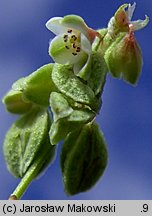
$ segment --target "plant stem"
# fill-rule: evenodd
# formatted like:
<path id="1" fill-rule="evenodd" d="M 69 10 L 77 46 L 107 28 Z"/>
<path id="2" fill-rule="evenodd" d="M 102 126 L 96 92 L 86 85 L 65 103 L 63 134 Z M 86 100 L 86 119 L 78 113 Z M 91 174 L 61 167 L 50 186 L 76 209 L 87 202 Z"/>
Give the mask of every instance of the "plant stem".
<path id="1" fill-rule="evenodd" d="M 44 163 L 46 159 L 46 157 L 47 159 L 49 154 L 50 156 L 50 148 L 48 151 L 48 147 L 45 152 L 39 157 L 34 162 L 30 167 L 29 169 L 21 180 L 20 182 L 14 191 L 10 196 L 9 199 L 12 200 L 16 200 L 20 199 L 28 187 L 29 185 L 35 177 L 36 177 Z"/>

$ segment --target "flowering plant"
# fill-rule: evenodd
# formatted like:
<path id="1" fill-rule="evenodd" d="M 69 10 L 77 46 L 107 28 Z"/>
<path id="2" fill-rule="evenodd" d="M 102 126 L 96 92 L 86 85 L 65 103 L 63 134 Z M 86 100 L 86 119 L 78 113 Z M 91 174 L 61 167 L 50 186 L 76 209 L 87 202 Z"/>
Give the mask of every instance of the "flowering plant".
<path id="1" fill-rule="evenodd" d="M 21 181 L 9 199 L 19 199 L 33 179 L 37 177 L 54 159 L 56 154 L 56 147 L 59 142 L 63 140 L 60 161 L 61 168 L 65 190 L 68 195 L 73 195 L 87 190 L 94 186 L 103 173 L 107 165 L 108 155 L 105 139 L 95 120 L 96 116 L 100 111 L 102 104 L 102 94 L 108 71 L 115 78 L 123 78 L 127 83 L 135 85 L 137 83 L 142 67 L 142 55 L 141 50 L 135 38 L 134 32 L 145 27 L 150 19 L 146 16 L 145 20 L 131 21 L 135 6 L 135 2 L 133 5 L 127 4 L 121 5 L 109 22 L 107 28 L 95 30 L 89 27 L 80 16 L 72 15 L 52 18 L 46 23 L 46 27 L 56 35 L 54 39 L 50 41 L 49 48 L 49 54 L 55 62 L 43 66 L 28 76 L 20 79 L 13 84 L 11 90 L 3 97 L 3 102 L 9 112 L 22 115 L 11 127 L 7 133 L 4 142 L 3 150 L 7 166 L 10 172 L 15 176 L 21 178 Z"/>
<path id="2" fill-rule="evenodd" d="M 49 49 L 49 53 L 54 60 L 56 62 L 62 64 L 66 64 L 66 63 L 75 65 L 74 66 L 74 71 L 78 72 L 85 63 L 90 55 L 91 53 L 91 46 L 96 36 L 100 37 L 100 34 L 96 31 L 92 29 L 87 26 L 82 18 L 78 16 L 74 15 L 69 15 L 62 18 L 60 17 L 56 17 L 52 18 L 46 23 L 46 27 L 56 35 L 58 35 L 50 42 Z"/>

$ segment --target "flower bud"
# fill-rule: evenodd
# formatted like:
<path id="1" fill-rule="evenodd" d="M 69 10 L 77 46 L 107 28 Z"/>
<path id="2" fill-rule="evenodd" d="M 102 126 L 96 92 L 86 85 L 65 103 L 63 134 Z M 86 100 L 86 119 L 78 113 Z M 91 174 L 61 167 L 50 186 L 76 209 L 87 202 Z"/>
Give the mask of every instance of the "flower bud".
<path id="1" fill-rule="evenodd" d="M 8 111 L 15 114 L 23 114 L 27 112 L 31 109 L 32 105 L 32 104 L 33 103 L 29 102 L 23 100 L 23 95 L 21 91 L 10 90 L 3 98 L 3 103 L 5 104 L 7 111 Z"/>
<path id="2" fill-rule="evenodd" d="M 70 195 L 73 195 L 87 190 L 94 186 L 101 176 L 106 168 L 108 155 L 107 154 L 107 150 L 104 138 L 98 127 L 96 123 L 90 123 L 85 125 L 80 129 L 73 132 L 68 135 L 62 147 L 61 156 L 61 167 L 63 175 L 63 179 L 66 193 Z"/>
<path id="3" fill-rule="evenodd" d="M 7 133 L 5 138 L 3 147 L 4 155 L 7 166 L 9 170 L 14 176 L 18 177 L 22 177 L 26 174 L 33 163 L 35 161 L 42 155 L 46 152 L 46 149 L 49 149 L 50 153 L 47 157 L 44 158 L 43 162 L 40 167 L 39 173 L 37 173 L 37 175 L 41 172 L 54 157 L 55 152 L 55 148 L 51 145 L 49 140 L 48 131 L 50 127 L 51 122 L 50 121 L 49 115 L 47 111 L 38 107 L 34 108 L 29 112 L 23 116 L 13 124 Z"/>
<path id="4" fill-rule="evenodd" d="M 113 76 L 119 78 L 123 77 L 123 79 L 131 84 L 135 84 L 138 80 L 142 66 L 142 55 L 141 50 L 135 38 L 132 30 L 128 33 L 121 33 L 117 39 L 115 41 L 107 50 L 104 57 L 107 64 L 109 70 Z"/>

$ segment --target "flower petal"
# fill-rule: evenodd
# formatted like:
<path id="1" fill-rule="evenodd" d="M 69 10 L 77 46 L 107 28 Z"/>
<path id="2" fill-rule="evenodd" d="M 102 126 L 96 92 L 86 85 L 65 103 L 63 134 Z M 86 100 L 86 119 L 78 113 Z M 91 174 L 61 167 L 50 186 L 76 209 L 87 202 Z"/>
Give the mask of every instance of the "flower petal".
<path id="1" fill-rule="evenodd" d="M 61 24 L 63 18 L 61 17 L 55 17 L 51 18 L 51 19 L 47 21 L 46 26 L 46 27 L 56 35 L 58 35 L 67 31 L 67 27 L 65 27 L 65 26 Z"/>
<path id="2" fill-rule="evenodd" d="M 83 50 L 88 54 L 92 53 L 91 52 L 91 44 L 89 40 L 87 39 L 85 35 L 81 34 L 81 49 Z"/>
<path id="3" fill-rule="evenodd" d="M 88 27 L 84 21 L 80 16 L 74 15 L 68 15 L 66 16 L 65 16 L 61 22 L 65 27 L 67 27 L 78 30 L 79 31 L 86 36 L 91 43 L 93 42 L 96 36 L 98 36 L 99 38 L 99 36 L 98 32 Z"/>
<path id="4" fill-rule="evenodd" d="M 143 28 L 147 25 L 149 21 L 149 18 L 146 14 L 145 16 L 145 20 L 142 20 L 138 19 L 140 20 L 129 22 L 133 25 L 134 31 L 139 30 Z"/>
<path id="5" fill-rule="evenodd" d="M 67 27 L 75 29 L 79 31 L 85 35 L 86 37 L 87 35 L 87 27 L 84 21 L 80 16 L 74 15 L 66 15 L 68 16 L 64 16 L 61 22 L 65 27 Z"/>
<path id="6" fill-rule="evenodd" d="M 90 56 L 86 54 L 86 53 L 82 51 L 79 56 L 79 62 L 78 60 L 77 64 L 74 64 L 74 68 L 73 69 L 75 74 L 77 74 L 81 71 L 79 70 L 82 70 L 82 68 L 84 68 L 88 62 L 88 61 L 90 58 Z"/>
<path id="7" fill-rule="evenodd" d="M 127 10 L 128 16 L 128 20 L 131 21 L 133 15 L 136 5 L 135 1 L 133 5 L 129 4 L 128 7 L 128 12 Z"/>
<path id="8" fill-rule="evenodd" d="M 83 55 L 87 56 L 86 55 L 84 51 L 82 51 L 76 54 L 72 52 L 71 48 L 69 47 L 71 46 L 66 45 L 63 40 L 63 35 L 59 35 L 55 37 L 51 42 L 49 48 L 49 52 L 50 56 L 54 59 L 54 61 L 61 64 L 65 64 L 69 63 L 70 64 L 74 64 L 78 62 L 83 56 Z"/>

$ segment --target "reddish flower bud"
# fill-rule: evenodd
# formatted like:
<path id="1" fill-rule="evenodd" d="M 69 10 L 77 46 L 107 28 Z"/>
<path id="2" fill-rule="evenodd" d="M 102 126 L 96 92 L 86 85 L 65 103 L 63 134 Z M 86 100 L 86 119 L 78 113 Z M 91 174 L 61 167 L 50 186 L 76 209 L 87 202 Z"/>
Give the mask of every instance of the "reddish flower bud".
<path id="1" fill-rule="evenodd" d="M 124 80 L 132 84 L 136 84 L 137 81 L 139 77 L 142 66 L 142 55 L 141 50 L 135 38 L 132 25 L 130 25 L 130 32 L 128 33 L 121 33 L 117 39 L 115 41 L 108 49 L 105 54 L 105 60 L 109 69 L 109 70 L 113 76 L 118 78 L 123 77 Z"/>

